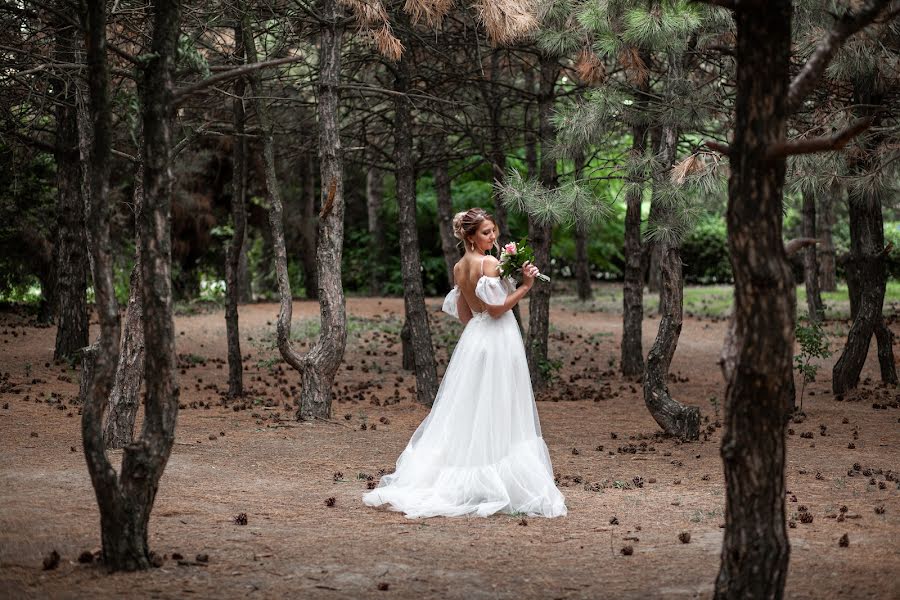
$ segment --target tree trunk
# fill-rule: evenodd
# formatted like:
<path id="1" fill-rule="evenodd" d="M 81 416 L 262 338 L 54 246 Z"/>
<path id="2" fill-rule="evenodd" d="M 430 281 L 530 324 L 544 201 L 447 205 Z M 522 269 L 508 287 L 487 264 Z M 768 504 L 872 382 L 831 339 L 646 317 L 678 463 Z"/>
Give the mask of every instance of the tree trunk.
<path id="1" fill-rule="evenodd" d="M 893 355 L 892 342 L 893 335 L 884 322 L 882 311 L 885 293 L 887 273 L 885 262 L 885 251 L 881 191 L 877 189 L 851 189 L 849 196 L 850 254 L 846 266 L 848 285 L 854 307 L 853 323 L 848 334 L 847 342 L 840 357 L 833 367 L 832 387 L 834 394 L 842 394 L 856 387 L 868 352 L 872 336 L 876 337 L 882 381 L 887 384 L 896 385 L 898 381 Z M 862 150 L 867 154 L 853 160 L 850 166 L 853 173 L 863 175 L 875 168 L 872 157 L 877 138 L 870 137 Z M 861 117 L 872 116 L 877 118 L 881 99 L 856 93 L 855 104 L 864 108 L 857 111 Z"/>
<path id="2" fill-rule="evenodd" d="M 785 159 L 765 159 L 769 147 L 785 138 L 791 34 L 792 2 L 779 0 L 768 3 L 765 11 L 743 8 L 734 13 L 737 27 L 735 127 L 729 157 L 731 169 L 727 215 L 730 254 L 735 283 L 735 314 L 738 349 L 736 365 L 726 390 L 724 434 L 721 447 L 726 481 L 726 527 L 714 597 L 720 600 L 735 598 L 782 598 L 790 553 L 785 520 L 785 418 L 792 395 L 792 362 L 796 301 L 794 281 L 782 243 L 782 214 Z"/>
<path id="3" fill-rule="evenodd" d="M 673 398 L 669 392 L 667 383 L 670 363 L 676 349 L 682 327 L 683 311 L 683 287 L 682 266 L 679 248 L 675 245 L 665 242 L 659 242 L 662 250 L 661 271 L 662 294 L 666 297 L 666 310 L 662 313 L 656 339 L 648 355 L 643 385 L 645 403 L 652 416 L 665 432 L 686 441 L 699 439 L 700 412 L 697 407 L 683 405 Z"/>
<path id="4" fill-rule="evenodd" d="M 305 159 L 305 175 L 303 184 L 302 219 L 301 227 L 302 233 L 302 246 L 303 252 L 301 260 L 304 273 L 304 283 L 307 299 L 313 300 L 318 299 L 318 279 L 316 253 L 317 217 L 315 211 L 316 202 L 315 167 L 315 158 L 312 154 Z"/>
<path id="5" fill-rule="evenodd" d="M 643 195 L 643 175 L 634 164 L 642 159 L 644 153 L 647 128 L 643 123 L 632 124 L 632 135 L 631 164 L 629 168 L 629 186 L 626 198 L 626 208 L 624 242 L 624 253 L 625 257 L 623 295 L 623 330 L 621 348 L 621 370 L 624 377 L 635 377 L 642 374 L 644 369 L 642 350 L 643 288 L 641 228 L 641 210 Z"/>
<path id="6" fill-rule="evenodd" d="M 503 245 L 511 241 L 511 234 L 508 219 L 508 212 L 497 190 L 497 184 L 502 184 L 506 178 L 506 155 L 503 137 L 502 111 L 503 93 L 497 86 L 500 75 L 500 52 L 497 48 L 491 52 L 490 63 L 489 80 L 481 84 L 482 97 L 486 106 L 490 122 L 490 144 L 489 155 L 495 187 L 493 196 L 494 204 L 494 210 L 493 214 L 499 233 L 499 243 Z"/>
<path id="7" fill-rule="evenodd" d="M 105 455 L 101 421 L 104 399 L 97 394 L 99 373 L 90 378 L 94 354 L 89 352 L 85 361 L 85 381 L 82 432 L 85 455 L 100 509 L 103 556 L 107 568 L 114 571 L 149 568 L 147 526 L 159 483 L 173 443 L 179 393 L 175 370 L 174 325 L 172 318 L 171 259 L 171 194 L 172 190 L 170 124 L 173 113 L 173 75 L 179 27 L 179 3 L 161 1 L 153 4 L 153 38 L 139 85 L 144 142 L 143 149 L 145 204 L 139 215 L 138 237 L 140 241 L 141 293 L 144 305 L 145 369 L 146 376 L 145 417 L 141 438 L 125 447 L 119 477 Z M 105 36 L 105 3 L 92 3 L 88 4 L 90 48 L 104 48 L 95 44 Z"/>
<path id="8" fill-rule="evenodd" d="M 88 314 L 86 294 L 89 266 L 85 233 L 84 202 L 81 192 L 82 169 L 79 151 L 78 119 L 74 83 L 59 79 L 54 81 L 57 92 L 55 156 L 57 167 L 57 230 L 54 256 L 56 261 L 56 306 L 51 307 L 56 316 L 57 330 L 53 360 L 63 360 L 74 355 L 88 344 Z M 72 50 L 76 42 L 74 28 L 65 24 L 58 24 L 54 55 L 57 61 L 71 63 L 75 62 L 75 54 Z"/>
<path id="9" fill-rule="evenodd" d="M 660 321 L 655 341 L 648 355 L 643 380 L 643 386 L 645 403 L 652 416 L 666 433 L 686 441 L 699 439 L 700 413 L 698 408 L 683 405 L 673 398 L 668 389 L 669 367 L 678 343 L 683 321 L 683 277 L 679 242 L 674 238 L 661 237 L 654 244 L 660 255 Z M 666 123 L 659 128 L 657 154 L 658 166 L 653 173 L 653 195 L 651 210 L 655 224 L 667 226 L 675 219 L 677 208 L 661 201 L 659 193 L 675 163 L 679 133 L 674 123 Z M 673 53 L 668 58 L 669 68 L 666 77 L 666 100 L 670 99 L 677 83 L 682 77 L 682 54 Z"/>
<path id="10" fill-rule="evenodd" d="M 252 284 L 252 276 L 250 272 L 248 256 L 248 249 L 250 241 L 249 229 L 245 234 L 241 247 L 238 266 L 238 280 L 239 304 L 245 304 L 253 301 Z"/>
<path id="11" fill-rule="evenodd" d="M 399 230 L 401 258 L 401 269 L 404 292 L 405 317 L 409 327 L 409 337 L 415 363 L 417 401 L 429 407 L 433 404 L 438 388 L 438 381 L 430 328 L 425 304 L 417 230 L 415 176 L 412 158 L 412 121 L 409 102 L 405 95 L 408 90 L 408 71 L 407 58 L 402 58 L 395 75 L 395 91 L 399 93 L 394 102 L 394 134 L 395 144 L 394 149 L 396 193 L 399 210 Z"/>
<path id="12" fill-rule="evenodd" d="M 546 384 L 545 369 L 540 368 L 548 361 L 549 314 L 551 291 L 551 285 L 539 282 L 531 290 L 529 304 L 529 323 L 526 350 L 533 385 L 536 390 L 542 389 Z M 550 152 L 550 147 L 554 139 L 555 131 L 550 120 L 552 115 L 555 87 L 559 66 L 554 58 L 543 56 L 540 63 L 540 88 L 538 114 L 539 122 L 539 133 L 541 144 L 540 177 L 542 185 L 548 189 L 556 188 L 557 178 L 556 163 Z M 552 237 L 552 225 L 542 223 L 529 214 L 528 219 L 529 239 L 534 250 L 536 267 L 544 271 L 550 271 L 550 256 Z"/>
<path id="13" fill-rule="evenodd" d="M 580 221 L 576 223 L 575 230 L 576 251 L 575 270 L 577 290 L 577 295 L 580 301 L 585 302 L 592 300 L 590 264 L 588 254 L 588 227 Z M 580 180 L 583 176 L 585 165 L 585 157 L 583 152 L 579 152 L 574 159 L 574 176 L 576 180 Z"/>
<path id="14" fill-rule="evenodd" d="M 277 338 L 280 353 L 287 363 L 300 373 L 300 408 L 296 417 L 301 420 L 330 419 L 334 378 L 342 359 L 346 342 L 346 315 L 341 276 L 344 207 L 342 157 L 338 120 L 340 73 L 340 54 L 343 29 L 340 10 L 336 0 L 322 0 L 321 5 L 318 99 L 320 165 L 322 185 L 322 208 L 318 218 L 317 259 L 321 329 L 317 341 L 304 357 L 293 348 L 290 339 L 292 301 L 283 228 L 283 207 L 275 166 L 273 139 L 266 105 L 260 99 L 264 96 L 258 71 L 249 76 L 264 142 L 264 156 L 271 234 L 273 242 L 280 299 L 280 309 L 277 324 Z M 256 48 L 249 22 L 245 19 L 243 28 L 248 62 L 256 62 Z"/>
<path id="15" fill-rule="evenodd" d="M 377 296 L 384 294 L 383 279 L 383 262 L 385 241 L 383 225 L 381 221 L 381 216 L 383 205 L 383 172 L 374 165 L 368 169 L 366 181 L 367 215 L 370 240 L 369 282 L 370 294 Z"/>
<path id="16" fill-rule="evenodd" d="M 535 70 L 534 65 L 528 64 L 524 64 L 524 83 L 526 100 L 526 104 L 524 108 L 524 130 L 525 162 L 527 173 L 529 178 L 533 178 L 539 176 L 538 169 L 538 158 L 537 149 L 538 139 L 536 127 L 534 125 L 534 112 L 533 108 L 534 104 L 531 99 L 535 92 L 534 72 Z"/>
<path id="17" fill-rule="evenodd" d="M 453 268 L 460 257 L 460 251 L 452 230 L 453 211 L 450 180 L 447 162 L 441 159 L 434 167 L 434 184 L 436 189 L 438 221 L 438 226 L 440 233 L 442 250 L 447 270 L 448 282 L 451 287 L 454 285 Z"/>
<path id="18" fill-rule="evenodd" d="M 142 299 L 140 239 L 136 239 L 135 265 L 130 276 L 129 298 L 122 330 L 122 336 L 119 348 L 119 358 L 114 383 L 109 397 L 104 434 L 106 448 L 123 448 L 133 441 L 135 420 L 139 405 L 139 392 L 143 382 L 145 358 L 144 331 Z M 139 226 L 140 213 L 144 206 L 143 182 L 144 172 L 140 162 L 135 172 L 134 187 L 134 209 L 136 217 L 136 230 Z"/>
<path id="19" fill-rule="evenodd" d="M 804 251 L 804 276 L 809 319 L 815 322 L 820 322 L 824 317 L 824 309 L 819 288 L 817 254 L 816 245 L 812 244 Z M 804 193 L 802 204 L 802 235 L 806 238 L 816 238 L 816 197 L 809 193 Z"/>
<path id="20" fill-rule="evenodd" d="M 104 3 L 91 0 L 82 16 L 84 29 L 87 33 L 87 51 L 89 100 L 87 104 L 90 120 L 83 119 L 86 128 L 90 126 L 90 134 L 80 137 L 80 148 L 87 153 L 88 183 L 89 193 L 86 199 L 86 235 L 91 258 L 92 276 L 96 308 L 100 324 L 100 337 L 95 360 L 90 397 L 92 402 L 105 403 L 112 385 L 117 361 L 117 353 L 120 337 L 120 325 L 118 307 L 114 291 L 110 231 L 110 211 L 108 198 L 111 155 L 111 108 L 108 96 L 108 66 L 106 60 L 106 8 Z"/>
<path id="21" fill-rule="evenodd" d="M 837 290 L 835 252 L 832 233 L 833 223 L 833 206 L 835 199 L 839 198 L 841 190 L 839 183 L 834 185 L 819 197 L 818 231 L 821 242 L 818 250 L 819 276 L 819 285 L 822 292 L 832 292 Z"/>
<path id="22" fill-rule="evenodd" d="M 244 106 L 245 82 L 240 76 L 234 83 L 234 97 L 232 101 L 232 111 L 234 128 L 232 160 L 233 164 L 231 210 L 233 230 L 230 244 L 226 247 L 225 266 L 226 288 L 226 301 L 225 314 L 228 364 L 229 370 L 227 395 L 230 399 L 243 396 L 243 371 L 240 336 L 238 305 L 240 301 L 240 261 L 246 236 L 246 212 L 245 203 L 248 172 L 247 149 L 247 139 L 245 135 L 245 113 Z M 234 28 L 235 42 L 235 58 L 240 64 L 244 64 L 243 32 L 239 21 Z"/>

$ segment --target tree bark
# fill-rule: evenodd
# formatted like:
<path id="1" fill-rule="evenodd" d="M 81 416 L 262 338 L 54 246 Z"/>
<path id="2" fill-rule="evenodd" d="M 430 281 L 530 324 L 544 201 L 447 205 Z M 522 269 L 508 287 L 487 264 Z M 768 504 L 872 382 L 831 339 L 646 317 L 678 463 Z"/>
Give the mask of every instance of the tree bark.
<path id="1" fill-rule="evenodd" d="M 300 373 L 300 408 L 297 414 L 299 420 L 328 419 L 331 415 L 333 379 L 343 357 L 346 340 L 346 315 L 341 275 L 344 205 L 342 155 L 338 117 L 340 74 L 340 54 L 343 30 L 341 12 L 336 0 L 322 0 L 319 6 L 322 17 L 320 32 L 318 99 L 320 165 L 322 185 L 322 208 L 318 218 L 317 245 L 317 275 L 320 309 L 320 335 L 306 356 L 301 356 L 293 347 L 290 340 L 292 301 L 283 228 L 283 206 L 275 167 L 274 148 L 267 108 L 261 99 L 264 95 L 257 71 L 250 78 L 260 127 L 264 133 L 264 158 L 271 230 L 280 298 L 280 309 L 277 324 L 277 338 L 280 353 L 287 363 Z M 256 62 L 256 49 L 250 22 L 244 19 L 245 49 L 249 62 Z"/>
<path id="2" fill-rule="evenodd" d="M 238 281 L 239 303 L 244 304 L 249 303 L 253 301 L 252 283 L 252 277 L 250 270 L 248 256 L 248 250 L 250 239 L 249 231 L 247 231 L 241 247 L 241 251 L 238 264 Z"/>
<path id="3" fill-rule="evenodd" d="M 448 282 L 450 287 L 454 286 L 453 268 L 460 257 L 460 251 L 452 231 L 453 212 L 450 177 L 446 160 L 441 160 L 434 166 L 434 183 L 436 191 L 437 201 L 438 224 L 441 240 L 441 245 L 447 271 Z"/>
<path id="4" fill-rule="evenodd" d="M 379 296 L 384 293 L 382 264 L 385 253 L 384 248 L 385 244 L 384 231 L 381 216 L 383 205 L 383 172 L 373 165 L 368 171 L 366 181 L 367 217 L 371 252 L 369 284 L 370 292 L 373 296 Z"/>
<path id="5" fill-rule="evenodd" d="M 302 209 L 302 221 L 301 225 L 303 254 L 301 259 L 304 273 L 304 285 L 307 299 L 312 300 L 318 299 L 318 279 L 316 255 L 317 217 L 315 211 L 316 197 L 315 173 L 316 169 L 315 158 L 312 154 L 304 159 L 305 164 L 304 173 Z"/>
<path id="6" fill-rule="evenodd" d="M 531 290 L 529 304 L 529 322 L 526 349 L 532 382 L 535 389 L 540 390 L 546 385 L 545 370 L 540 367 L 548 361 L 549 314 L 551 291 L 551 285 L 539 282 Z M 553 57 L 542 56 L 540 62 L 540 88 L 538 112 L 539 124 L 539 135 L 541 144 L 540 177 L 542 185 L 549 189 L 554 188 L 557 182 L 556 160 L 551 157 L 550 149 L 555 133 L 551 120 L 558 69 L 558 64 Z M 534 250 L 536 267 L 549 272 L 552 235 L 552 225 L 542 223 L 529 214 L 528 219 L 529 239 Z"/>
<path id="7" fill-rule="evenodd" d="M 112 385 L 117 361 L 117 351 L 120 338 L 120 325 L 118 307 L 114 291 L 110 231 L 110 213 L 108 196 L 111 155 L 111 108 L 108 96 L 108 66 L 106 60 L 106 8 L 103 2 L 92 0 L 87 5 L 82 17 L 87 37 L 87 47 L 90 135 L 81 137 L 80 141 L 87 153 L 88 182 L 89 194 L 86 200 L 86 233 L 89 250 L 92 256 L 91 265 L 96 308 L 100 324 L 100 337 L 95 360 L 90 396 L 92 402 L 105 403 Z"/>
<path id="8" fill-rule="evenodd" d="M 835 199 L 839 198 L 841 191 L 840 184 L 833 184 L 830 189 L 819 197 L 818 223 L 817 228 L 821 242 L 818 250 L 819 276 L 819 282 L 820 290 L 824 292 L 832 292 L 837 290 L 835 254 L 832 232 L 834 220 L 833 215 L 833 206 Z"/>
<path id="9" fill-rule="evenodd" d="M 588 228 L 579 219 L 575 226 L 576 253 L 575 268 L 577 295 L 580 301 L 586 302 L 592 299 L 590 264 L 588 254 Z M 576 180 L 580 180 L 583 176 L 586 160 L 583 152 L 579 152 L 574 159 L 574 175 Z"/>
<path id="10" fill-rule="evenodd" d="M 503 93 L 497 89 L 497 84 L 500 73 L 500 55 L 499 50 L 495 49 L 491 52 L 490 61 L 489 80 L 481 84 L 482 97 L 485 103 L 488 113 L 490 125 L 490 142 L 489 157 L 491 162 L 493 178 L 495 183 L 504 183 L 506 176 L 506 154 L 503 137 L 502 107 Z M 494 203 L 494 210 L 493 214 L 499 233 L 499 242 L 502 246 L 512 240 L 508 217 L 508 211 L 502 201 L 495 185 L 493 197 Z"/>
<path id="11" fill-rule="evenodd" d="M 417 402 L 427 406 L 432 406 L 437 393 L 438 381 L 430 328 L 425 304 L 417 230 L 415 176 L 412 158 L 412 121 L 409 102 L 406 96 L 409 84 L 407 59 L 403 57 L 395 72 L 395 91 L 399 93 L 394 100 L 394 149 L 396 193 L 399 210 L 399 228 L 401 259 L 401 271 L 404 289 L 405 317 L 409 327 L 409 337 L 415 363 Z"/>
<path id="12" fill-rule="evenodd" d="M 686 441 L 699 439 L 700 413 L 698 408 L 683 405 L 672 397 L 668 389 L 669 367 L 679 339 L 683 320 L 683 277 L 679 242 L 674 238 L 663 237 L 654 243 L 660 255 L 660 321 L 655 341 L 648 355 L 643 380 L 645 404 L 656 421 L 666 433 Z M 660 126 L 659 144 L 657 148 L 658 165 L 653 172 L 653 197 L 651 206 L 654 222 L 661 225 L 668 225 L 675 217 L 676 208 L 662 202 L 659 197 L 660 188 L 664 185 L 675 162 L 679 134 L 676 126 L 671 122 Z M 669 69 L 666 78 L 666 98 L 671 97 L 675 85 L 682 75 L 682 55 L 673 53 L 668 59 Z"/>
<path id="13" fill-rule="evenodd" d="M 873 334 L 876 339 L 882 382 L 896 386 L 898 381 L 892 347 L 893 334 L 885 324 L 882 313 L 887 279 L 881 192 L 877 189 L 852 188 L 849 195 L 850 253 L 846 266 L 848 284 L 851 294 L 853 320 L 843 352 L 833 367 L 832 389 L 835 394 L 843 394 L 857 386 Z M 865 154 L 853 160 L 850 166 L 853 173 L 863 175 L 875 167 L 872 157 L 879 138 L 869 137 L 862 150 Z M 860 115 L 877 117 L 882 98 L 856 92 L 854 105 L 864 108 L 856 110 Z"/>
<path id="14" fill-rule="evenodd" d="M 824 317 L 824 309 L 819 288 L 817 252 L 816 245 L 812 243 L 804 252 L 804 277 L 809 319 L 814 322 L 820 322 Z M 816 238 L 816 197 L 809 193 L 804 193 L 802 204 L 802 235 L 806 238 Z"/>
<path id="15" fill-rule="evenodd" d="M 145 360 L 144 330 L 142 300 L 140 239 L 136 239 L 135 265 L 130 276 L 129 300 L 126 309 L 119 349 L 119 358 L 114 382 L 108 401 L 104 437 L 107 448 L 123 448 L 134 440 L 134 426 L 139 404 L 139 393 L 143 380 Z M 135 173 L 133 198 L 136 218 L 136 229 L 140 227 L 139 221 L 144 202 L 143 183 L 144 171 L 140 162 Z"/>
<path id="16" fill-rule="evenodd" d="M 794 281 L 782 243 L 782 211 L 785 159 L 765 159 L 768 148 L 786 138 L 786 102 L 789 79 L 792 3 L 788 0 L 769 2 L 764 11 L 745 7 L 734 12 L 737 29 L 736 56 L 736 97 L 734 138 L 729 154 L 731 170 L 727 214 L 730 254 L 735 283 L 735 314 L 738 349 L 736 365 L 725 393 L 725 429 L 721 446 L 726 482 L 726 527 L 714 597 L 718 600 L 734 598 L 782 598 L 790 553 L 785 519 L 785 419 L 792 396 L 792 360 L 796 301 Z"/>
<path id="17" fill-rule="evenodd" d="M 84 397 L 82 432 L 85 455 L 100 509 L 103 556 L 107 568 L 113 571 L 147 569 L 149 565 L 147 526 L 159 483 L 173 443 L 179 393 L 175 370 L 174 327 L 172 316 L 171 259 L 171 194 L 172 190 L 170 121 L 173 115 L 173 74 L 179 26 L 179 3 L 160 1 L 153 4 L 153 35 L 148 59 L 144 65 L 139 87 L 144 140 L 143 149 L 145 204 L 139 219 L 140 260 L 146 353 L 145 369 L 146 375 L 145 417 L 141 438 L 125 447 L 119 477 L 105 455 L 101 421 L 104 399 L 96 393 L 98 374 L 90 377 L 94 364 L 94 353 L 89 352 L 85 359 Z M 91 32 L 105 28 L 104 2 L 89 4 Z"/>
<path id="18" fill-rule="evenodd" d="M 73 356 L 88 344 L 88 314 L 86 294 L 89 267 L 85 229 L 84 201 L 81 191 L 82 170 L 79 152 L 78 118 L 74 82 L 57 79 L 52 83 L 56 89 L 56 128 L 55 151 L 57 170 L 57 230 L 54 256 L 56 261 L 56 306 L 51 307 L 56 316 L 57 330 L 53 360 L 63 360 Z M 75 31 L 71 25 L 60 23 L 57 30 L 54 54 L 56 61 L 71 63 L 75 61 Z"/>
<path id="19" fill-rule="evenodd" d="M 682 265 L 679 248 L 674 244 L 662 241 L 659 245 L 662 253 L 661 268 L 661 291 L 666 299 L 666 310 L 662 313 L 656 339 L 648 355 L 643 385 L 645 403 L 652 416 L 665 432 L 686 441 L 699 439 L 700 412 L 697 407 L 683 405 L 673 398 L 667 388 L 669 367 L 676 348 L 682 327 L 683 313 L 683 288 Z"/>
<path id="20" fill-rule="evenodd" d="M 234 81 L 234 97 L 232 101 L 232 112 L 234 128 L 232 158 L 233 163 L 231 209 L 233 230 L 230 244 L 226 248 L 225 265 L 226 287 L 226 302 L 225 313 L 228 366 L 229 370 L 227 395 L 230 399 L 243 396 L 243 369 L 240 342 L 239 314 L 238 307 L 241 293 L 240 278 L 240 261 L 246 236 L 246 208 L 245 203 L 248 172 L 247 147 L 247 139 L 245 135 L 245 112 L 244 108 L 245 80 L 239 77 Z M 245 56 L 242 27 L 239 21 L 234 28 L 235 44 L 235 59 L 244 64 Z"/>
<path id="21" fill-rule="evenodd" d="M 623 295 L 623 330 L 621 348 L 621 370 L 624 377 L 636 377 L 643 373 L 644 367 L 642 347 L 643 295 L 642 245 L 641 240 L 641 209 L 643 197 L 643 176 L 637 167 L 632 164 L 628 176 L 629 186 L 626 198 L 626 208 L 624 242 L 624 253 L 625 257 Z M 647 128 L 645 124 L 637 123 L 632 125 L 632 142 L 631 157 L 632 161 L 639 161 L 644 155 Z"/>

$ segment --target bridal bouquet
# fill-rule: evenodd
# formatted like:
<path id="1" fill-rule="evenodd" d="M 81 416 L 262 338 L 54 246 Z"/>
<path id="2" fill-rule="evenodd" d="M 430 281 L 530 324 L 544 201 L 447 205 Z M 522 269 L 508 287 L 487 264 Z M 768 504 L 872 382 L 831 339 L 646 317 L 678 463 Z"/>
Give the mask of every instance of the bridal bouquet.
<path id="1" fill-rule="evenodd" d="M 527 240 L 524 238 L 517 243 L 511 242 L 502 247 L 498 266 L 502 277 L 506 277 L 522 271 L 525 263 L 534 261 L 534 252 L 532 248 L 527 245 Z M 536 278 L 544 282 L 550 282 L 550 277 L 539 273 Z"/>

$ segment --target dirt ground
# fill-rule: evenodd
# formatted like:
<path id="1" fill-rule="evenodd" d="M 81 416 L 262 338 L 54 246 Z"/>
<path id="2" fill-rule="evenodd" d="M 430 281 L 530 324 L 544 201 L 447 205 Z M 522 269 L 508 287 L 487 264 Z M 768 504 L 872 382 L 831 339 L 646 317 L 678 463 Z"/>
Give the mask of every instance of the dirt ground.
<path id="1" fill-rule="evenodd" d="M 277 360 L 272 341 L 277 304 L 242 306 L 240 314 L 249 398 L 225 404 L 219 396 L 227 387 L 224 317 L 221 310 L 176 318 L 182 397 L 176 444 L 162 480 L 150 524 L 150 548 L 165 558 L 161 567 L 143 573 L 107 575 L 98 564 L 79 564 L 79 554 L 100 550 L 99 516 L 81 449 L 76 370 L 51 362 L 55 328 L 35 328 L 24 315 L 0 314 L 0 438 L 4 455 L 0 474 L 0 597 L 301 598 L 710 598 L 718 569 L 725 501 L 717 422 L 725 389 L 716 362 L 726 323 L 687 318 L 672 366 L 674 397 L 699 407 L 707 418 L 705 440 L 688 444 L 658 438 L 637 386 L 616 374 L 621 315 L 579 310 L 577 303 L 556 302 L 552 311 L 551 357 L 562 360 L 556 384 L 537 403 L 543 430 L 569 511 L 567 518 L 547 519 L 510 516 L 409 520 L 397 513 L 369 508 L 360 502 L 369 477 L 389 469 L 428 409 L 413 403 L 414 376 L 401 370 L 399 336 L 402 299 L 348 299 L 352 320 L 346 360 L 339 373 L 333 421 L 311 424 L 292 421 L 292 390 L 299 378 Z M 859 392 L 838 402 L 828 391 L 833 358 L 825 361 L 817 382 L 807 389 L 803 404 L 806 418 L 790 424 L 787 475 L 791 560 L 786 593 L 791 598 L 900 598 L 900 486 L 899 390 L 879 387 L 873 348 Z M 459 328 L 438 312 L 440 299 L 428 300 L 442 371 Z M 295 303 L 295 332 L 314 332 L 315 303 Z M 658 321 L 651 317 L 644 322 L 644 350 L 649 350 Z M 43 570 L 41 560 L 54 549 L 62 557 L 57 569 Z M 829 323 L 831 333 L 846 335 L 847 323 Z M 247 525 L 234 523 L 238 513 L 246 513 Z"/>

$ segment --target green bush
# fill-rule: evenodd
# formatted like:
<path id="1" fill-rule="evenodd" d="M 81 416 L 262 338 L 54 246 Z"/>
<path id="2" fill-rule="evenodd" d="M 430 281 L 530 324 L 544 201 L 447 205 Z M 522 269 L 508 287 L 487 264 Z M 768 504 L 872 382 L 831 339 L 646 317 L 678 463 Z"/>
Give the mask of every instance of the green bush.
<path id="1" fill-rule="evenodd" d="M 682 243 L 682 259 L 684 264 L 683 271 L 686 283 L 707 283 L 728 282 L 732 281 L 732 277 L 727 240 L 727 228 L 723 216 L 705 215 L 697 224 Z"/>

